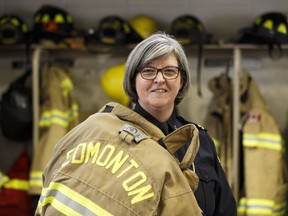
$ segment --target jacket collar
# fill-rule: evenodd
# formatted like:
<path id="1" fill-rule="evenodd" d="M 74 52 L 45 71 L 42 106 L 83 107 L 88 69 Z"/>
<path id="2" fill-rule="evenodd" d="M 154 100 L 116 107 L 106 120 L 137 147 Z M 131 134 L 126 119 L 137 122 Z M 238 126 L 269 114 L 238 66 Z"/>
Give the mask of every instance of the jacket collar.
<path id="1" fill-rule="evenodd" d="M 167 121 L 165 122 L 161 122 L 159 121 L 149 113 L 138 103 L 136 103 L 134 109 L 135 113 L 136 112 L 159 128 L 160 128 L 162 132 L 166 135 L 170 133 L 176 129 L 182 126 L 183 124 L 177 117 L 177 113 L 175 107 L 171 115 Z"/>

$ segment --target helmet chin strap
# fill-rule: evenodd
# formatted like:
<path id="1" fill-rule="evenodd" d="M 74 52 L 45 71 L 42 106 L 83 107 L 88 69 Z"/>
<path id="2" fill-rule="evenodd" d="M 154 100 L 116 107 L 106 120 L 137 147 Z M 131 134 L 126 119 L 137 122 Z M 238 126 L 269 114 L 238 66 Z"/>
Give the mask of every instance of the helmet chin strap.
<path id="1" fill-rule="evenodd" d="M 276 60 L 280 59 L 283 55 L 283 51 L 280 43 L 269 43 L 268 46 L 268 53 L 271 59 Z"/>
<path id="2" fill-rule="evenodd" d="M 197 70 L 197 88 L 198 96 L 202 97 L 201 84 L 201 74 L 202 64 L 203 48 L 203 44 L 201 44 L 203 43 L 199 44 L 198 49 L 198 55 Z"/>

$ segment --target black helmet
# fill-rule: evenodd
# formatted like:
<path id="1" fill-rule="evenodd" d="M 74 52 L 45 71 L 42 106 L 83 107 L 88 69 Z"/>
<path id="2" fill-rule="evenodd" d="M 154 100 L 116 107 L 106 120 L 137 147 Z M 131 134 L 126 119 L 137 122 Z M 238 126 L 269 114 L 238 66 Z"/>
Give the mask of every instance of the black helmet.
<path id="1" fill-rule="evenodd" d="M 36 39 L 37 42 L 41 39 L 51 39 L 55 41 L 60 41 L 63 39 L 71 36 L 74 29 L 74 24 L 72 16 L 62 9 L 57 7 L 48 5 L 43 5 L 34 15 L 34 31 Z"/>
<path id="2" fill-rule="evenodd" d="M 112 16 L 107 16 L 101 19 L 96 30 L 96 35 L 95 35 L 100 43 L 108 45 L 121 45 L 131 43 L 140 42 L 142 39 L 135 31 L 127 21 L 120 17 L 119 16 L 111 15 Z"/>
<path id="3" fill-rule="evenodd" d="M 209 43 L 211 43 L 212 39 L 212 35 L 206 32 L 206 30 L 204 26 L 200 20 L 195 16 L 191 15 L 181 15 L 173 20 L 171 24 L 170 31 L 171 34 L 183 45 L 197 45 L 198 47 L 198 55 L 197 72 L 198 94 L 200 96 L 202 96 L 200 82 L 201 84 L 201 73 L 202 55 L 203 45 Z"/>
<path id="4" fill-rule="evenodd" d="M 210 43 L 211 41 L 211 36 L 210 34 L 206 32 L 205 28 L 201 21 L 196 17 L 192 15 L 183 15 L 174 19 L 171 24 L 170 33 L 175 36 L 175 37 L 181 44 L 186 45 L 201 44 Z"/>
<path id="5" fill-rule="evenodd" d="M 12 140 L 17 141 L 26 141 L 32 137 L 32 92 L 31 87 L 27 87 L 27 81 L 31 74 L 31 69 L 21 76 L 14 81 L 9 87 L 7 91 L 2 95 L 1 104 L 1 125 L 3 133 L 6 137 Z"/>
<path id="6" fill-rule="evenodd" d="M 243 43 L 253 43 L 257 44 L 274 43 L 287 43 L 288 41 L 288 25 L 287 18 L 284 14 L 277 12 L 270 12 L 261 15 L 256 18 L 253 23 L 252 27 L 248 27 L 241 30 L 240 31 L 241 36 L 238 42 Z"/>
<path id="7" fill-rule="evenodd" d="M 26 41 L 28 32 L 28 25 L 18 16 L 12 14 L 8 14 L 1 17 L 0 18 L 0 44 L 7 45 L 9 45 L 23 43 Z"/>

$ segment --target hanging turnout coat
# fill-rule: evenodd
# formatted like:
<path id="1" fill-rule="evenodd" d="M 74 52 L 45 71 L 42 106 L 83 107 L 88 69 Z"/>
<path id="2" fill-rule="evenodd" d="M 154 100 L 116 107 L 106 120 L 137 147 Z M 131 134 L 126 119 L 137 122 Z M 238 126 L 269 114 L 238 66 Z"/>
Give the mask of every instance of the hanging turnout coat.
<path id="1" fill-rule="evenodd" d="M 223 73 L 209 81 L 209 87 L 213 94 L 213 97 L 210 103 L 209 107 L 208 114 L 205 121 L 205 126 L 208 130 L 209 134 L 213 140 L 219 157 L 223 168 L 227 177 L 230 186 L 233 186 L 233 181 L 232 158 L 233 151 L 232 144 L 232 111 L 231 107 L 232 101 L 232 88 L 230 79 L 226 73 Z"/>
<path id="2" fill-rule="evenodd" d="M 284 145 L 280 130 L 255 81 L 248 71 L 244 71 L 241 82 L 241 110 L 243 122 L 242 131 L 243 171 L 243 180 L 242 184 L 238 211 L 239 215 L 253 216 L 258 215 L 287 215 L 288 188 L 287 167 L 285 160 Z"/>
<path id="3" fill-rule="evenodd" d="M 57 143 L 61 137 L 65 135 L 68 131 L 79 123 L 78 117 L 79 113 L 79 106 L 73 90 L 74 88 L 70 69 L 65 69 L 56 65 L 47 65 L 44 66 L 41 96 L 43 100 L 40 108 L 39 131 L 39 137 L 33 150 L 33 154 L 29 184 L 29 193 L 33 194 L 40 195 L 42 187 L 42 174 L 52 154 L 55 143 Z"/>

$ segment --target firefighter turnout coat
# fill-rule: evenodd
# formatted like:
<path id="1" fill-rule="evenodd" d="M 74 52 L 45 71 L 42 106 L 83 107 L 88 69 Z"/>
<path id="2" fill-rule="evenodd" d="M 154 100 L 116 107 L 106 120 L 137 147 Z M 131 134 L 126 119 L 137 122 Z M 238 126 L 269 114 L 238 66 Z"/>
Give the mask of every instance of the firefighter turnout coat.
<path id="1" fill-rule="evenodd" d="M 199 132 L 195 125 L 191 124 L 185 125 L 166 136 L 160 129 L 132 110 L 117 103 L 107 103 L 99 112 L 92 115 L 65 135 L 55 147 L 54 152 L 43 174 L 43 188 L 35 215 L 142 215 L 202 215 L 193 192 L 198 187 L 199 177 L 190 169 L 199 147 Z M 188 141 L 191 143 L 181 162 L 172 155 Z"/>
<path id="2" fill-rule="evenodd" d="M 209 134 L 213 140 L 219 157 L 223 168 L 226 174 L 229 183 L 232 188 L 233 184 L 232 155 L 233 150 L 232 145 L 232 138 L 231 134 L 232 130 L 232 112 L 231 105 L 232 101 L 231 94 L 232 87 L 230 78 L 228 77 L 227 73 L 223 73 L 209 81 L 209 87 L 213 94 L 213 97 L 210 103 L 207 117 L 205 121 L 205 126 L 208 130 Z"/>
<path id="3" fill-rule="evenodd" d="M 239 203 L 239 215 L 255 215 L 259 216 L 266 215 L 287 215 L 288 188 L 287 175 L 287 165 L 285 161 L 285 152 L 283 139 L 280 130 L 265 101 L 255 81 L 248 71 L 244 71 L 241 82 L 241 109 L 243 121 L 242 132 L 243 166 L 243 179 L 242 192 Z"/>
<path id="4" fill-rule="evenodd" d="M 39 139 L 34 147 L 33 152 L 32 164 L 30 173 L 29 188 L 29 193 L 33 194 L 40 195 L 42 187 L 42 174 L 52 154 L 55 143 L 57 143 L 61 137 L 65 135 L 68 131 L 79 123 L 78 117 L 79 113 L 79 106 L 73 90 L 74 88 L 70 69 L 65 69 L 56 65 L 50 65 L 46 64 L 43 71 L 41 94 L 42 101 L 40 109 L 39 130 L 40 135 Z"/>
<path id="5" fill-rule="evenodd" d="M 288 188 L 287 179 L 287 165 L 285 162 L 285 152 L 283 140 L 280 130 L 262 95 L 258 86 L 248 71 L 244 71 L 241 78 L 241 96 L 240 100 L 241 122 L 240 140 L 241 146 L 239 154 L 240 186 L 238 205 L 238 216 L 260 216 L 269 215 L 278 216 L 287 215 Z M 209 88 L 214 92 L 214 97 L 211 102 L 207 118 L 206 125 L 211 136 L 218 144 L 218 150 L 221 161 L 224 165 L 228 178 L 232 173 L 227 163 L 232 160 L 232 153 L 230 153 L 232 147 L 231 136 L 231 121 L 227 121 L 227 117 L 231 116 L 230 111 L 226 108 L 232 99 L 231 92 L 228 87 L 229 84 L 227 75 L 223 74 L 209 82 Z"/>

